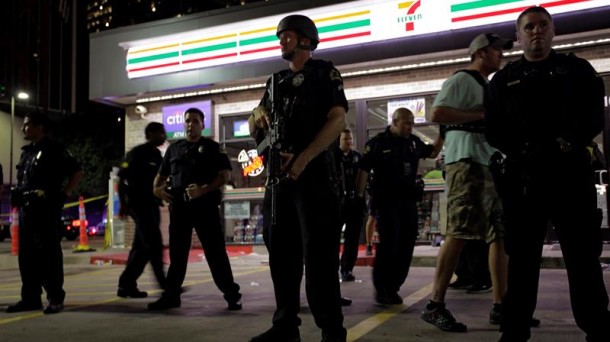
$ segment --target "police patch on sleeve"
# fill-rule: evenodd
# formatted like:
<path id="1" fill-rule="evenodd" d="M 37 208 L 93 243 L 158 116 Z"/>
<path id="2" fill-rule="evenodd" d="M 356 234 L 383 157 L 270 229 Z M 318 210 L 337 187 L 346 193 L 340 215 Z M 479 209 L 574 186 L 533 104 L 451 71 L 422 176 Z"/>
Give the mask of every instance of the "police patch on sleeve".
<path id="1" fill-rule="evenodd" d="M 366 154 L 370 152 L 371 150 L 370 145 L 366 145 L 364 150 L 364 154 Z"/>
<path id="2" fill-rule="evenodd" d="M 330 74 L 330 79 L 333 81 L 342 81 L 342 78 L 338 70 L 334 69 L 331 69 Z"/>

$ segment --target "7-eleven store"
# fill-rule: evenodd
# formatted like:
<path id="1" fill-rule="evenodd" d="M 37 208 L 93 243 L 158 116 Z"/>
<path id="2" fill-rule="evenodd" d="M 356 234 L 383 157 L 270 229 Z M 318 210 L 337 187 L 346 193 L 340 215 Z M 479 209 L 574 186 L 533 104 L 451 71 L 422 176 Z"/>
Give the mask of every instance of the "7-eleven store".
<path id="1" fill-rule="evenodd" d="M 428 121 L 431 105 L 444 80 L 456 70 L 468 65 L 467 47 L 471 39 L 480 33 L 495 32 L 506 37 L 515 37 L 514 21 L 523 9 L 533 5 L 544 5 L 553 15 L 557 29 L 554 48 L 562 52 L 572 52 L 589 60 L 606 81 L 606 89 L 610 89 L 610 0 L 493 0 L 343 1 L 313 0 L 309 1 L 274 1 L 143 24 L 95 34 L 90 37 L 90 100 L 126 107 L 126 151 L 144 141 L 143 129 L 149 121 L 163 122 L 171 140 L 182 137 L 182 111 L 195 104 L 206 112 L 206 135 L 221 143 L 226 148 L 232 163 L 232 189 L 226 189 L 222 208 L 227 241 L 235 243 L 260 243 L 262 201 L 264 172 L 255 157 L 255 143 L 248 135 L 246 120 L 262 95 L 264 83 L 271 73 L 286 67 L 286 63 L 281 59 L 275 30 L 280 18 L 296 12 L 314 19 L 320 33 L 321 42 L 313 57 L 333 61 L 343 75 L 349 105 L 348 126 L 354 132 L 356 146 L 361 151 L 367 139 L 384 129 L 394 108 L 406 105 L 415 112 L 417 125 L 415 133 L 429 143 L 438 135 L 438 127 Z M 443 185 L 441 181 L 428 184 L 428 194 L 420 209 L 420 239 L 433 240 L 443 227 Z M 130 244 L 133 228 L 128 224 L 125 230 L 114 220 L 115 244 Z M 422 174 L 433 168 L 433 161 L 424 161 L 421 166 Z M 508 60 L 521 54 L 517 43 L 514 50 L 506 54 Z M 605 207 L 605 195 L 600 195 L 600 206 Z M 606 146 L 601 134 L 596 140 L 602 146 Z M 167 230 L 166 214 L 162 229 Z"/>

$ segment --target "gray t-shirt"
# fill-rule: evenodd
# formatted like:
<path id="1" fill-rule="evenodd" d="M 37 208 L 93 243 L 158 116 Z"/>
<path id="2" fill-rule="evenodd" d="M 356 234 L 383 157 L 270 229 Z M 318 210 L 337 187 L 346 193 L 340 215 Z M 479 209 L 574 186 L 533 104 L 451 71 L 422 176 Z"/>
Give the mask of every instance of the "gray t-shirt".
<path id="1" fill-rule="evenodd" d="M 447 79 L 443 84 L 441 90 L 434 100 L 433 107 L 440 106 L 449 107 L 462 110 L 480 110 L 483 106 L 483 102 L 484 90 L 474 77 L 464 72 L 458 72 Z M 463 159 L 469 159 L 483 165 L 487 165 L 492 154 L 498 150 L 489 145 L 483 133 L 475 133 L 457 130 L 452 130 L 447 132 L 445 139 L 445 164 L 449 164 L 457 162 Z"/>

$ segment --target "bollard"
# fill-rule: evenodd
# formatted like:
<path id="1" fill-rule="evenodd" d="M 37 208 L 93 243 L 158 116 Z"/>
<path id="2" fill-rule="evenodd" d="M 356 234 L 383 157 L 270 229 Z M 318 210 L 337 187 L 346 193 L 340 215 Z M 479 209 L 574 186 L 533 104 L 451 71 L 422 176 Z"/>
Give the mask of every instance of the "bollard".
<path id="1" fill-rule="evenodd" d="M 80 233 L 80 238 L 79 245 L 74 248 L 74 252 L 83 252 L 96 251 L 93 249 L 89 246 L 87 232 L 87 223 L 84 204 L 84 200 L 82 196 L 79 196 L 79 211 Z"/>
<path id="2" fill-rule="evenodd" d="M 19 254 L 19 209 L 15 207 L 12 209 L 11 220 L 11 254 L 15 256 Z"/>

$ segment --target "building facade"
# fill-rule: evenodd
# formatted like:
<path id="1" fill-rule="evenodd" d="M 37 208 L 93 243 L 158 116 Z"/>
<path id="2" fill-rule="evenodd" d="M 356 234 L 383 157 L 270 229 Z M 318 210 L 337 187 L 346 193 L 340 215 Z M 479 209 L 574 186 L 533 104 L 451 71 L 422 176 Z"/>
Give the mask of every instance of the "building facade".
<path id="1" fill-rule="evenodd" d="M 332 60 L 344 76 L 345 90 L 349 103 L 348 126 L 354 132 L 356 147 L 361 151 L 365 142 L 388 125 L 388 115 L 398 106 L 409 106 L 416 115 L 415 133 L 428 143 L 438 136 L 438 126 L 429 122 L 429 114 L 434 97 L 447 77 L 470 62 L 466 50 L 471 39 L 479 33 L 494 32 L 506 37 L 515 37 L 514 21 L 522 9 L 541 2 L 527 0 L 498 4 L 469 2 L 464 0 L 408 1 L 361 0 L 357 1 L 310 1 L 307 5 L 292 1 L 276 1 L 272 5 L 263 3 L 211 14 L 207 13 L 148 23 L 91 36 L 90 99 L 126 107 L 125 150 L 143 142 L 142 130 L 150 120 L 162 122 L 169 128 L 173 110 L 194 103 L 209 106 L 209 131 L 204 132 L 226 148 L 233 166 L 232 189 L 226 191 L 223 209 L 227 241 L 251 243 L 260 240 L 260 203 L 265 178 L 253 154 L 256 145 L 244 129 L 244 123 L 262 95 L 264 83 L 271 73 L 287 66 L 279 56 L 279 46 L 274 30 L 280 18 L 291 13 L 301 13 L 310 16 L 317 23 L 321 36 L 321 42 L 313 57 Z M 610 1 L 573 1 L 565 5 L 551 0 L 543 2 L 554 16 L 557 32 L 555 47 L 558 51 L 571 52 L 589 60 L 604 78 L 608 95 L 610 91 L 610 30 L 604 17 L 610 14 Z M 429 202 L 422 209 L 421 237 L 431 239 L 441 230 L 437 207 L 442 199 L 442 185 L 430 188 Z M 508 60 L 520 55 L 519 45 L 505 55 Z M 433 161 L 422 162 L 422 174 L 434 167 Z M 596 140 L 602 147 L 608 144 L 601 134 Z"/>

